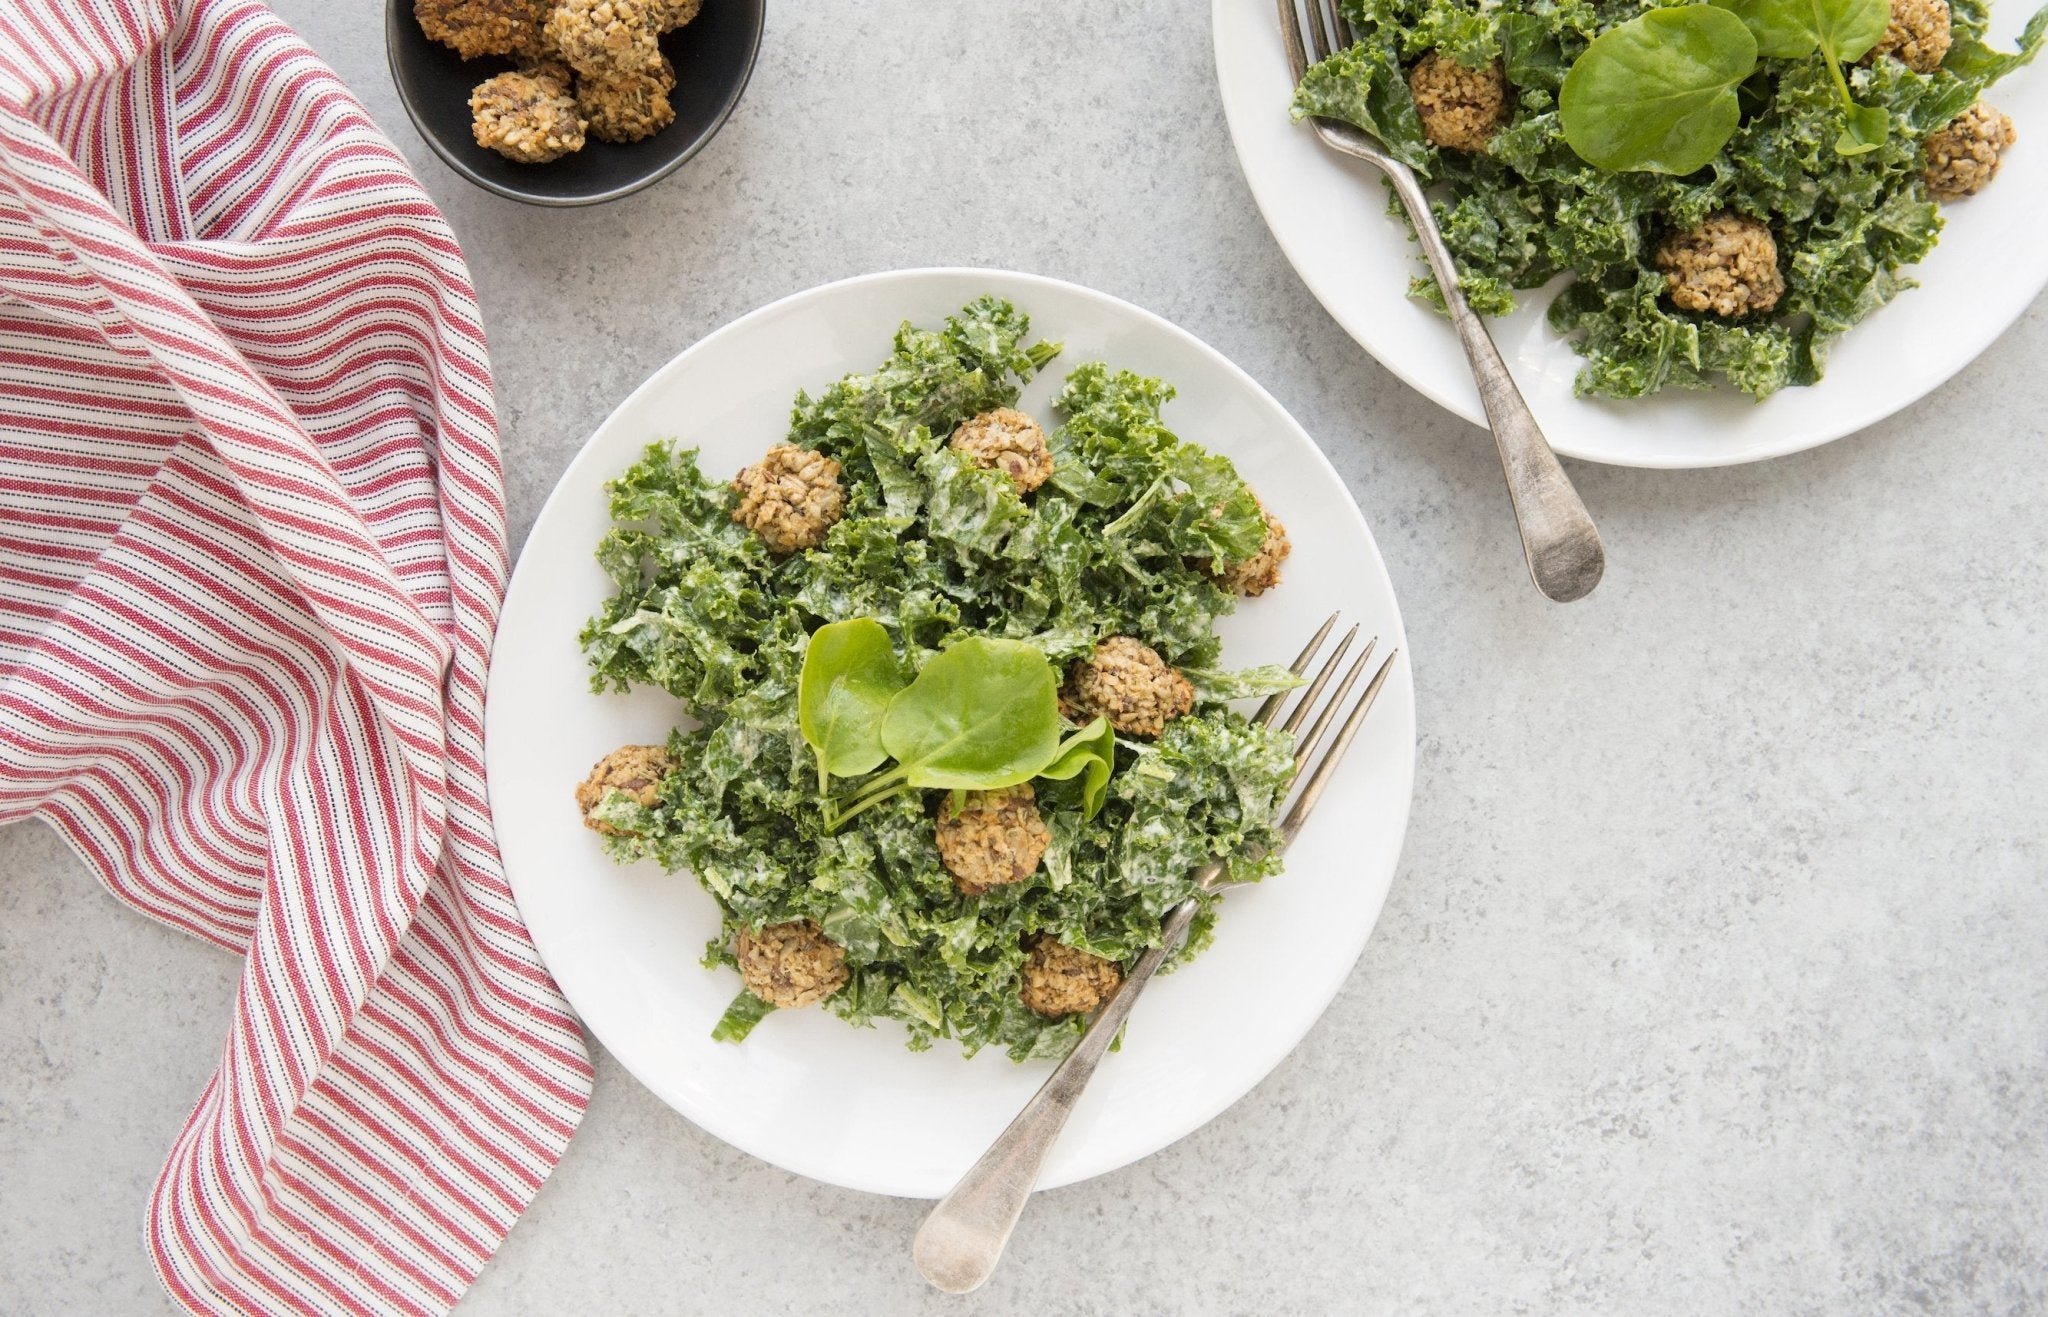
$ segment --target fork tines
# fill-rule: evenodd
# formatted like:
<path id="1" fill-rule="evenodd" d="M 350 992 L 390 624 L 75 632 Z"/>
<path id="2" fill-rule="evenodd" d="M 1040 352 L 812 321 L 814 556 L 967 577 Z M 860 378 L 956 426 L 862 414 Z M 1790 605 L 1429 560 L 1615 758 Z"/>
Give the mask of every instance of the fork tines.
<path id="1" fill-rule="evenodd" d="M 1278 0 L 1279 16 L 1295 81 L 1299 83 L 1307 67 L 1355 44 L 1355 37 L 1336 0 Z"/>
<path id="2" fill-rule="evenodd" d="M 1301 730 L 1360 633 L 1355 625 L 1345 633 L 1297 697 L 1284 722 L 1280 721 L 1290 692 L 1275 693 L 1264 702 L 1253 719 L 1262 726 L 1278 725 L 1296 736 L 1295 775 L 1300 790 L 1280 825 L 1283 846 L 1291 842 L 1316 804 L 1328 780 L 1346 752 L 1390 672 L 1399 650 L 1389 653 L 1342 719 L 1330 748 L 1302 782 L 1301 775 L 1355 688 L 1376 648 L 1377 638 L 1369 639 L 1360 655 L 1352 662 L 1304 734 Z M 1297 676 L 1304 676 L 1339 618 L 1334 612 L 1307 644 L 1289 669 Z"/>

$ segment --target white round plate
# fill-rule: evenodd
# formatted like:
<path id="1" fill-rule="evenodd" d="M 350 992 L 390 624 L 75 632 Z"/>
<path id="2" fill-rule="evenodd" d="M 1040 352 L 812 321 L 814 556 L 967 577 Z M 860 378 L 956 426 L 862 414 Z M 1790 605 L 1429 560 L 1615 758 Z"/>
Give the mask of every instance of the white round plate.
<path id="1" fill-rule="evenodd" d="M 1989 95 L 2020 127 L 1995 184 L 1977 197 L 1947 206 L 1941 244 L 1913 274 L 1922 283 L 1835 341 L 1823 381 L 1813 387 L 1784 389 L 1759 404 L 1735 389 L 1680 390 L 1632 401 L 1577 399 L 1571 389 L 1582 360 L 1543 320 L 1549 291 L 1531 291 L 1515 314 L 1491 323 L 1497 344 L 1555 450 L 1569 456 L 1616 465 L 1680 468 L 1735 464 L 1801 451 L 1872 425 L 1926 395 L 1978 355 L 2048 286 L 2048 244 L 2039 237 L 2039 213 L 2048 195 L 2048 72 L 2037 66 L 2014 73 Z M 1289 121 L 1290 79 L 1272 0 L 1212 0 L 1213 41 L 1222 101 L 1243 172 L 1267 224 L 1299 276 L 1334 319 L 1380 363 L 1433 401 L 1479 425 L 1485 422 L 1463 355 L 1448 321 L 1405 295 L 1420 260 L 1405 225 L 1385 213 L 1386 193 L 1374 169 L 1326 150 L 1309 126 Z M 2030 0 L 1998 0 L 1992 38 L 2009 49 L 2033 5 Z"/>
<path id="2" fill-rule="evenodd" d="M 1414 708 L 1401 619 L 1381 558 L 1355 505 L 1323 455 L 1271 396 L 1214 350 L 1165 321 L 1106 295 L 1049 279 L 989 270 L 923 270 L 872 275 L 803 292 L 741 318 L 683 352 L 631 395 L 598 430 L 562 477 L 528 538 L 509 589 L 488 683 L 489 787 L 507 872 L 541 954 L 585 1024 L 632 1073 L 685 1116 L 729 1143 L 788 1170 L 845 1187 L 904 1196 L 940 1197 L 1043 1081 L 1048 1064 L 1015 1065 L 996 1051 L 965 1060 L 947 1044 L 912 1054 L 894 1022 L 861 1031 L 818 1009 L 775 1014 L 742 1045 L 713 1043 L 708 1034 L 739 985 L 735 974 L 698 963 L 720 923 L 713 901 L 690 876 L 612 864 L 578 819 L 571 792 L 593 762 L 619 744 L 662 740 L 680 709 L 660 692 L 592 696 L 575 635 L 609 590 L 591 555 L 608 523 L 602 486 L 658 437 L 701 446 L 707 473 L 734 472 L 784 436 L 794 395 L 880 363 L 901 320 L 932 326 L 984 292 L 1010 299 L 1067 350 L 1026 390 L 1021 405 L 1044 418 L 1066 369 L 1095 358 L 1169 380 L 1181 391 L 1166 416 L 1180 432 L 1228 454 L 1290 529 L 1294 548 L 1283 585 L 1224 621 L 1227 662 L 1286 662 L 1332 609 L 1404 654 L 1282 876 L 1227 897 L 1215 946 L 1154 986 L 1075 1114 L 1047 1168 L 1046 1186 L 1088 1178 L 1145 1156 L 1199 1127 L 1247 1092 L 1297 1044 L 1348 975 L 1382 906 L 1403 837 L 1413 778 Z"/>

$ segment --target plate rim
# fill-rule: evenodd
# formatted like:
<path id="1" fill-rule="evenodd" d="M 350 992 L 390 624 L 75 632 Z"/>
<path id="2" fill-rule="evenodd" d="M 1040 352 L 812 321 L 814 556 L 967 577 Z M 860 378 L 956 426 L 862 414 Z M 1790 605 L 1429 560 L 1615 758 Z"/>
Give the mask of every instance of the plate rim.
<path id="1" fill-rule="evenodd" d="M 1275 396 L 1219 349 L 1166 318 L 1115 295 L 1063 279 L 1000 267 L 948 265 L 891 269 L 850 276 L 791 292 L 719 325 L 673 355 L 632 389 L 592 430 L 563 469 L 536 514 L 508 578 L 499 627 L 511 612 L 531 541 L 583 463 L 595 460 L 596 444 L 613 422 L 707 344 L 804 302 L 874 285 L 933 278 L 998 279 L 1052 289 L 1093 302 L 1188 344 L 1279 416 L 1302 442 L 1321 472 L 1343 492 L 1345 512 L 1371 551 L 1393 611 L 1382 637 L 1397 653 L 1391 689 L 1403 749 L 1392 760 L 1399 779 L 1392 811 L 1393 837 L 1385 890 L 1358 937 L 1356 949 L 1314 984 L 1315 1010 L 1303 1013 L 1301 1027 L 1268 1033 L 1268 1047 L 1257 1055 L 1259 1076 L 1241 1091 L 1200 1107 L 1196 1115 L 1160 1128 L 1137 1151 L 1039 1181 L 1038 1190 L 1056 1189 L 1116 1171 L 1160 1152 L 1207 1125 L 1267 1081 L 1327 1013 L 1358 964 L 1383 914 L 1404 855 L 1412 815 L 1419 750 L 1411 649 L 1392 576 L 1359 503 L 1318 443 Z M 853 1191 L 927 1200 L 939 1196 L 908 1184 L 825 1174 L 764 1155 L 715 1115 L 681 1108 L 580 1011 L 550 966 L 548 972 L 581 1024 L 629 1074 L 675 1114 L 734 1149 L 788 1173 Z M 488 796 L 490 789 L 492 695 L 498 670 L 496 645 L 486 681 L 485 748 Z M 508 862 L 501 867 L 517 904 L 519 885 Z M 541 935 L 528 926 L 537 953 L 546 967 Z"/>
<path id="2" fill-rule="evenodd" d="M 2048 268 L 2030 293 L 2000 314 L 1970 317 L 1959 335 L 1968 349 L 1906 394 L 1857 405 L 1858 393 L 1834 398 L 1829 420 L 1779 442 L 1726 452 L 1695 455 L 1594 452 L 1566 440 L 1552 440 L 1553 450 L 1563 457 L 1613 467 L 1662 470 L 1686 470 L 1736 466 L 1791 456 L 1855 435 L 1915 405 L 1959 375 L 2020 320 L 2048 286 Z M 1382 368 L 1443 409 L 1483 429 L 1488 427 L 1476 391 L 1437 387 L 1396 353 L 1384 352 L 1356 315 L 1339 310 L 1345 300 L 1329 290 L 1337 277 L 1306 257 L 1301 236 L 1284 224 L 1275 224 L 1273 210 L 1282 199 L 1261 189 L 1249 164 L 1245 128 L 1240 121 L 1251 109 L 1233 99 L 1223 69 L 1236 61 L 1226 51 L 1226 18 L 1247 0 L 1210 0 L 1211 53 L 1217 91 L 1236 163 L 1267 231 L 1302 284 L 1330 319 Z M 1276 57 L 1284 57 L 1277 26 L 1265 27 Z M 1285 114 L 1284 106 L 1276 103 L 1274 113 Z M 1504 350 L 1512 375 L 1514 362 Z M 1807 389 L 1826 387 L 1825 379 Z"/>

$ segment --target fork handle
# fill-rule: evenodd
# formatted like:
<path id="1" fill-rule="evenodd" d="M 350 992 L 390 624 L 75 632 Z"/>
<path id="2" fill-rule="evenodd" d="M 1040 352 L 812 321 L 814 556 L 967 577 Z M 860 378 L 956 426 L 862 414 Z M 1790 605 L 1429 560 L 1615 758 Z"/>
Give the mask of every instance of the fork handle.
<path id="1" fill-rule="evenodd" d="M 1163 922 L 1160 944 L 1142 954 L 1120 987 L 1099 1010 L 1078 1043 L 992 1145 L 930 1214 L 913 1239 L 912 1256 L 921 1273 L 934 1287 L 949 1293 L 966 1293 L 982 1285 L 994 1271 L 1051 1150 L 1098 1065 L 1157 969 L 1184 937 L 1199 903 L 1192 897 L 1174 908 Z"/>
<path id="2" fill-rule="evenodd" d="M 1467 356 L 1496 443 L 1531 577 L 1541 592 L 1555 602 L 1569 602 L 1587 595 L 1598 583 L 1604 571 L 1604 549 L 1592 519 L 1553 452 L 1507 368 L 1481 317 L 1470 308 L 1459 282 L 1456 266 L 1415 173 L 1405 165 L 1390 160 L 1385 170 L 1411 220 Z"/>

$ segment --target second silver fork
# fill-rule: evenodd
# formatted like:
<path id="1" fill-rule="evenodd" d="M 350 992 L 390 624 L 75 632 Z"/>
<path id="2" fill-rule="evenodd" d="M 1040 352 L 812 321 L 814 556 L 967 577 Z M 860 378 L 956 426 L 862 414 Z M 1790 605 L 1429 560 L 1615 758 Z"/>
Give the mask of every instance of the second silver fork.
<path id="1" fill-rule="evenodd" d="M 1580 599 L 1597 585 L 1604 571 L 1604 549 L 1593 521 L 1534 418 L 1480 316 L 1471 309 L 1461 289 L 1456 265 L 1415 172 L 1359 127 L 1336 120 L 1312 117 L 1309 121 L 1326 147 L 1371 164 L 1386 175 L 1410 218 L 1468 360 L 1496 443 L 1531 578 L 1545 596 L 1560 603 Z M 1353 44 L 1351 29 L 1336 9 L 1337 0 L 1278 0 L 1283 39 L 1296 87 L 1310 66 Z M 1296 5 L 1308 5 L 1306 24 Z"/>

